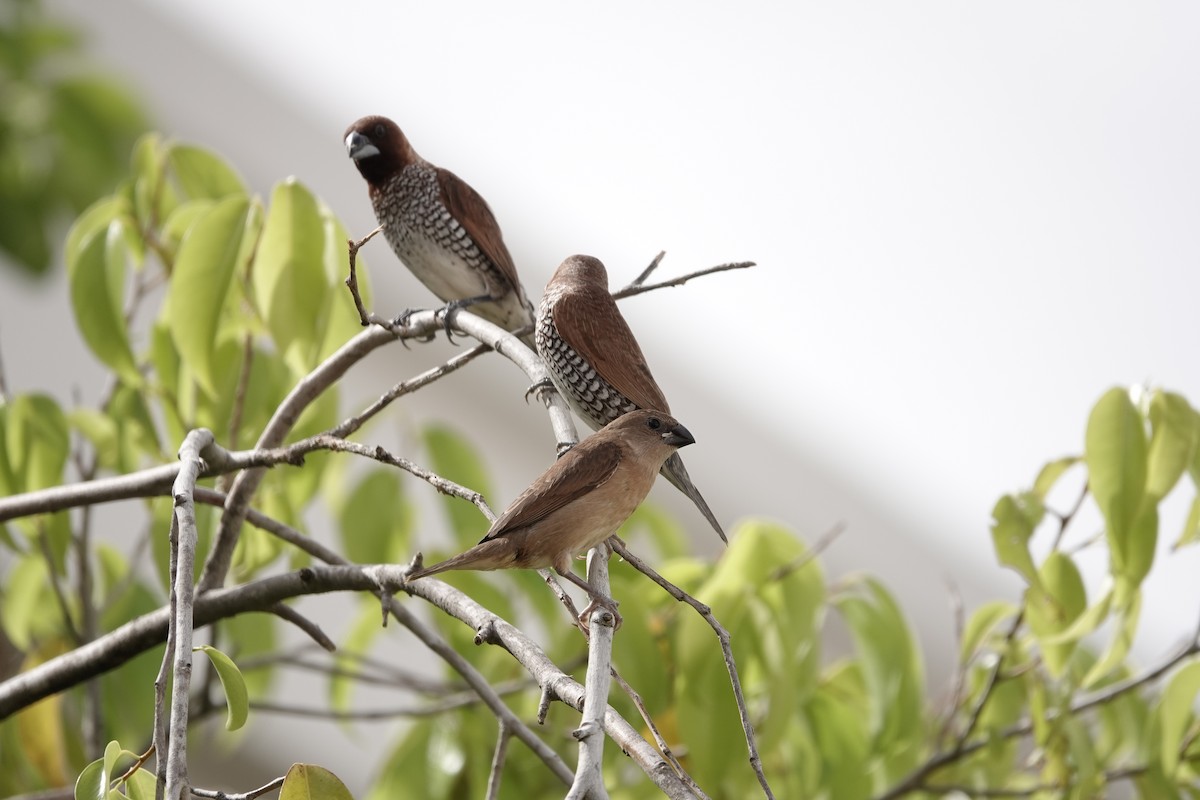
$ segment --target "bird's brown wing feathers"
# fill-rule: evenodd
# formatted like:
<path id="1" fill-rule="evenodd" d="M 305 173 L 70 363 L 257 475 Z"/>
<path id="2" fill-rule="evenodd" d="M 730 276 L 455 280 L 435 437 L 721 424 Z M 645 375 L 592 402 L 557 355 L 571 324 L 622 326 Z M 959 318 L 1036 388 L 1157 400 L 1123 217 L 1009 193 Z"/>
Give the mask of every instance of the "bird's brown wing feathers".
<path id="1" fill-rule="evenodd" d="M 615 442 L 607 441 L 581 451 L 582 443 L 561 458 L 516 500 L 493 525 L 481 542 L 497 538 L 534 524 L 605 483 L 616 470 L 623 457 L 621 447 Z"/>
<path id="2" fill-rule="evenodd" d="M 520 284 L 513 260 L 503 241 L 500 228 L 485 200 L 468 184 L 447 169 L 437 168 L 437 174 L 443 202 L 454 218 L 460 221 L 467 233 L 484 254 L 505 277 L 513 290 Z"/>
<path id="3" fill-rule="evenodd" d="M 640 408 L 670 413 L 666 399 L 651 373 L 635 337 L 605 289 L 593 289 L 583 293 L 565 294 L 556 301 L 552 309 L 553 321 L 561 337 L 598 372 L 602 378 Z"/>

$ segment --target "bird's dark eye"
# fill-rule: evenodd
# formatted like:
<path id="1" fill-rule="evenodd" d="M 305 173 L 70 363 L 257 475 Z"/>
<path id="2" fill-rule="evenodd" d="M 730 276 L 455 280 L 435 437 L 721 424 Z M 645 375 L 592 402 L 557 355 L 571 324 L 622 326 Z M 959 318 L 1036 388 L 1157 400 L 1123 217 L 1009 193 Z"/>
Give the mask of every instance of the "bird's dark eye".
<path id="1" fill-rule="evenodd" d="M 648 421 L 648 425 L 652 430 L 656 430 L 660 428 L 662 423 L 658 418 L 652 417 Z"/>
<path id="2" fill-rule="evenodd" d="M 385 138 L 386 131 L 385 130 L 385 126 L 381 123 L 374 125 L 373 134 L 377 140 L 381 140 Z"/>

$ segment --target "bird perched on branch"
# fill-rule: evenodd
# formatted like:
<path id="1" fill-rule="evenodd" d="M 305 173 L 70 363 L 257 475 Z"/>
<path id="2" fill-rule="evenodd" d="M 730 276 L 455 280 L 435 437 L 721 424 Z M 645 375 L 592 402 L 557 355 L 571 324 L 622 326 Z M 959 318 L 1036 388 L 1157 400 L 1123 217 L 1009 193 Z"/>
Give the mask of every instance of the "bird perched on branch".
<path id="1" fill-rule="evenodd" d="M 584 620 L 598 605 L 608 608 L 619 621 L 615 600 L 596 592 L 571 570 L 571 559 L 609 538 L 645 499 L 663 462 L 680 448 L 695 442 L 686 428 L 663 412 L 638 410 L 624 415 L 580 442 L 549 467 L 503 512 L 480 542 L 463 553 L 430 567 L 416 569 L 407 575 L 409 581 L 445 571 L 466 569 L 481 570 L 553 567 L 558 574 L 587 591 L 593 601 L 580 617 Z"/>
<path id="2" fill-rule="evenodd" d="M 638 343 L 609 292 L 606 268 L 597 258 L 575 254 L 566 259 L 558 268 L 547 285 L 539 309 L 535 334 L 537 349 L 560 392 L 584 421 L 594 429 L 599 429 L 635 408 L 670 413 L 668 402 L 651 373 Z M 693 501 L 723 541 L 728 542 L 725 533 L 698 489 L 693 484 L 680 456 L 673 453 L 662 466 L 662 475 Z"/>
<path id="3" fill-rule="evenodd" d="M 510 331 L 533 323 L 534 309 L 522 287 L 499 226 L 487 203 L 472 187 L 450 171 L 431 164 L 418 155 L 395 122 L 382 116 L 367 116 L 354 123 L 346 130 L 345 143 L 350 157 L 367 183 L 375 215 L 391 248 L 412 273 L 446 305 L 442 312 L 449 332 L 449 316 L 454 309 L 470 307 L 474 313 Z M 532 348 L 532 338 L 525 339 Z"/>

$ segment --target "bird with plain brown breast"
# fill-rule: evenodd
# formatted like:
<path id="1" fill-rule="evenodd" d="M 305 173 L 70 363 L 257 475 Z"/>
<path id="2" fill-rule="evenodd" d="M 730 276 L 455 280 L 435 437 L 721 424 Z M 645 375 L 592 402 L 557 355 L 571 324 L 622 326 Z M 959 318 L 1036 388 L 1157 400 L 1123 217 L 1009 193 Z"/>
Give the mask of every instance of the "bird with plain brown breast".
<path id="1" fill-rule="evenodd" d="M 409 581 L 450 570 L 540 569 L 548 567 L 586 591 L 593 600 L 580 617 L 584 620 L 598 605 L 610 609 L 620 624 L 615 601 L 597 592 L 571 570 L 572 559 L 609 538 L 645 499 L 663 462 L 680 448 L 695 442 L 688 430 L 666 413 L 641 410 L 626 414 L 583 440 L 557 460 L 506 509 L 479 543 L 463 553 L 430 567 L 417 569 L 406 575 Z"/>
<path id="2" fill-rule="evenodd" d="M 618 417 L 635 409 L 647 409 L 670 414 L 668 402 L 651 373 L 638 343 L 609 292 L 607 272 L 599 260 L 589 256 L 575 255 L 566 259 L 558 268 L 547 285 L 539 309 L 535 333 L 537 349 L 560 392 L 584 421 L 594 429 L 599 429 Z M 693 484 L 678 453 L 671 455 L 662 466 L 662 474 L 695 504 L 723 541 L 728 542 L 724 531 L 698 489 Z"/>
<path id="3" fill-rule="evenodd" d="M 344 138 L 349 156 L 367 183 L 374 213 L 391 248 L 412 273 L 446 305 L 442 312 L 449 333 L 449 318 L 454 309 L 470 307 L 471 311 L 509 331 L 533 324 L 534 310 L 522 287 L 499 226 L 488 204 L 473 188 L 450 171 L 430 164 L 417 154 L 400 128 L 392 120 L 379 116 L 367 116 L 348 127 Z M 526 337 L 525 342 L 533 347 L 532 338 Z"/>

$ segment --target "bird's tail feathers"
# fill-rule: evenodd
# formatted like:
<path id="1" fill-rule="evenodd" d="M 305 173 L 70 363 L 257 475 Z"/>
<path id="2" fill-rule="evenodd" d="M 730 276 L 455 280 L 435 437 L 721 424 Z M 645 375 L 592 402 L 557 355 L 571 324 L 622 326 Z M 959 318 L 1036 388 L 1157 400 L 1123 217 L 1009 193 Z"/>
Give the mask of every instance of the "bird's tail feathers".
<path id="1" fill-rule="evenodd" d="M 664 462 L 661 472 L 673 485 L 690 498 L 720 537 L 722 541 L 728 544 L 728 539 L 723 529 L 700 492 L 692 482 L 681 458 L 678 453 L 674 453 Z"/>

